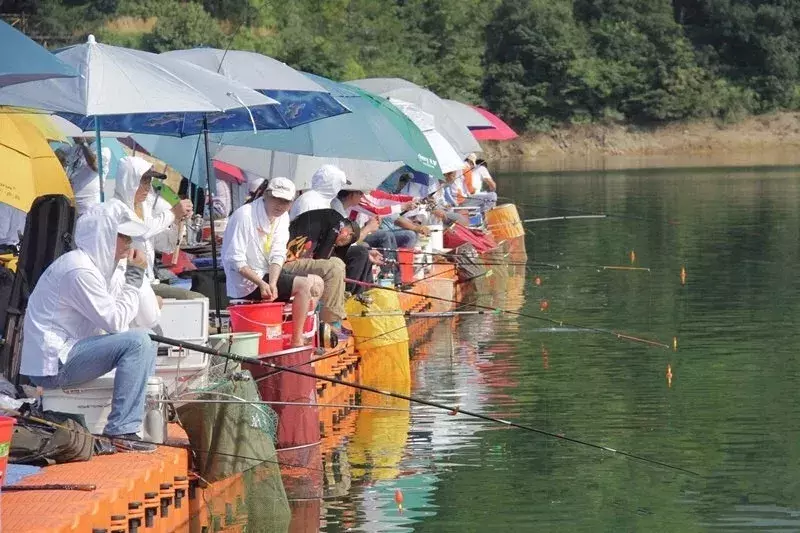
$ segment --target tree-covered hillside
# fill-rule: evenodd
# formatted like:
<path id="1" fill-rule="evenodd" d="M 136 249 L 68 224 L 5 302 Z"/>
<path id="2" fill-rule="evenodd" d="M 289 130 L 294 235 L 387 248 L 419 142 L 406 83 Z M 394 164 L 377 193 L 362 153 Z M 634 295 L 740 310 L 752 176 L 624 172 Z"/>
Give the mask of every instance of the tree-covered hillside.
<path id="1" fill-rule="evenodd" d="M 340 80 L 380 76 L 402 77 L 426 86 L 443 96 L 487 106 L 521 129 L 546 129 L 556 123 L 609 120 L 654 123 L 705 117 L 733 119 L 752 113 L 800 107 L 800 0 L 201 0 L 2 0 L 2 16 L 51 48 L 77 42 L 92 32 L 103 42 L 158 51 L 203 45 L 253 50 L 281 59 L 294 67 Z"/>

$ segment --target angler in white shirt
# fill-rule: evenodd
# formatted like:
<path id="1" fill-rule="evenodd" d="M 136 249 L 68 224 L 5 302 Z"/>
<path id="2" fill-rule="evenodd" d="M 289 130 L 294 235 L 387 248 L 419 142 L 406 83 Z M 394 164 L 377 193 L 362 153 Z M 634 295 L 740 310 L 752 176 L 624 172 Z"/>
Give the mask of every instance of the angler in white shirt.
<path id="1" fill-rule="evenodd" d="M 131 239 L 145 234 L 148 229 L 117 202 L 113 201 L 96 206 L 77 220 L 75 231 L 76 249 L 61 256 L 50 265 L 39 280 L 29 299 L 25 319 L 20 371 L 35 385 L 48 389 L 74 387 L 95 379 L 115 369 L 112 407 L 104 433 L 119 450 L 149 452 L 155 450 L 155 446 L 141 441 L 137 435 L 142 423 L 147 380 L 154 372 L 156 348 L 144 330 L 129 330 L 129 325 L 137 320 L 140 311 L 141 293 L 147 262 L 142 252 L 131 248 Z M 128 257 L 123 283 L 112 283 L 119 261 Z"/>
<path id="2" fill-rule="evenodd" d="M 277 177 L 270 180 L 262 197 L 258 198 L 236 210 L 229 219 L 223 238 L 222 259 L 226 277 L 227 295 L 233 299 L 242 299 L 287 302 L 292 298 L 293 335 L 292 346 L 303 346 L 303 326 L 312 301 L 322 294 L 323 280 L 315 275 L 301 276 L 282 271 L 287 255 L 287 246 L 289 239 L 289 210 L 295 197 L 295 186 L 288 178 Z"/>
<path id="3" fill-rule="evenodd" d="M 145 234 L 134 240 L 134 246 L 144 252 L 148 263 L 146 273 L 147 280 L 152 284 L 155 293 L 164 298 L 191 299 L 205 297 L 200 294 L 159 283 L 154 270 L 156 251 L 173 253 L 180 238 L 178 234 L 177 223 L 184 219 L 190 218 L 192 214 L 192 202 L 187 199 L 181 200 L 172 207 L 152 188 L 152 178 L 164 176 L 154 170 L 151 163 L 142 158 L 128 156 L 120 159 L 115 185 L 114 197 L 135 213 L 148 229 Z"/>

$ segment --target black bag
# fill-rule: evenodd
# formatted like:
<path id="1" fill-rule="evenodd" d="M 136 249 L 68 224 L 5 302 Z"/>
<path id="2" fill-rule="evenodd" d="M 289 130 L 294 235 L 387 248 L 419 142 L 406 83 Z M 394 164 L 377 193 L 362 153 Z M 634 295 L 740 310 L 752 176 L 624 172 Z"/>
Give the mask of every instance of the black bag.
<path id="1" fill-rule="evenodd" d="M 44 465 L 82 461 L 88 461 L 93 456 L 95 439 L 85 428 L 71 418 L 66 418 L 54 423 L 57 427 L 28 421 L 24 419 L 20 419 L 14 428 L 9 455 L 9 462 L 13 464 Z"/>
<path id="2" fill-rule="evenodd" d="M 44 195 L 35 199 L 27 216 L 16 273 L 7 307 L 6 318 L 0 325 L 6 341 L 0 348 L 0 371 L 13 383 L 18 383 L 19 365 L 18 357 L 22 320 L 27 304 L 28 298 L 42 274 L 54 260 L 72 249 L 75 218 L 75 210 L 69 199 L 62 195 Z"/>

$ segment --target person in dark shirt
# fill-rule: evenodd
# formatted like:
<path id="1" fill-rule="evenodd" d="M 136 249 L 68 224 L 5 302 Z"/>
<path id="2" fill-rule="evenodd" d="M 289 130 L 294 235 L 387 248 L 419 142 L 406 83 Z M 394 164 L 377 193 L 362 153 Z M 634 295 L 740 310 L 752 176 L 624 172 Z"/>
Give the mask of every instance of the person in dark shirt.
<path id="1" fill-rule="evenodd" d="M 372 283 L 372 264 L 383 264 L 383 256 L 376 250 L 370 250 L 367 246 L 353 243 L 358 241 L 360 233 L 358 225 L 333 209 L 311 210 L 298 216 L 290 225 L 290 239 L 288 247 L 289 259 L 326 261 L 338 257 L 344 264 L 346 278 Z M 344 288 L 353 295 L 360 295 L 366 288 L 352 283 L 347 283 Z"/>

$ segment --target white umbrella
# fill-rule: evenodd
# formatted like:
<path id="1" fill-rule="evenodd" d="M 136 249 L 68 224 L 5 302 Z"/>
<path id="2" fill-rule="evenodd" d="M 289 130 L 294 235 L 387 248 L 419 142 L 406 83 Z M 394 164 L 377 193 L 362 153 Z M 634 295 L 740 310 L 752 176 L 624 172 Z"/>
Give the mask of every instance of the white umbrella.
<path id="1" fill-rule="evenodd" d="M 80 77 L 43 80 L 19 84 L 0 89 L 0 100 L 9 105 L 90 116 L 192 112 L 219 112 L 246 106 L 277 104 L 275 100 L 260 94 L 243 85 L 192 64 L 141 51 L 97 43 L 91 34 L 86 43 L 66 48 L 56 54 L 57 58 L 80 71 Z"/>
<path id="2" fill-rule="evenodd" d="M 299 190 L 311 189 L 311 178 L 316 170 L 325 164 L 334 164 L 343 170 L 352 184 L 347 188 L 366 191 L 376 189 L 383 180 L 398 168 L 404 165 L 403 161 L 390 162 L 340 158 L 319 157 L 230 145 L 219 147 L 213 158 L 237 166 L 249 174 L 253 174 L 266 178 L 281 176 L 291 179 Z"/>
<path id="3" fill-rule="evenodd" d="M 464 167 L 464 162 L 451 144 L 436 128 L 436 124 L 434 116 L 424 111 L 412 103 L 395 98 L 389 98 L 390 102 L 412 120 L 415 124 L 423 133 L 434 152 L 443 173 L 462 170 Z"/>
<path id="4" fill-rule="evenodd" d="M 494 128 L 493 124 L 473 107 L 467 104 L 455 100 L 445 99 L 443 101 L 449 110 L 452 118 L 462 125 L 470 129 L 481 129 Z"/>
<path id="5" fill-rule="evenodd" d="M 466 127 L 453 117 L 451 108 L 439 97 L 434 93 L 411 82 L 398 78 L 371 78 L 346 82 L 380 95 L 399 99 L 415 105 L 435 118 L 437 131 L 452 145 L 463 159 L 469 153 L 483 151 L 474 137 Z"/>

